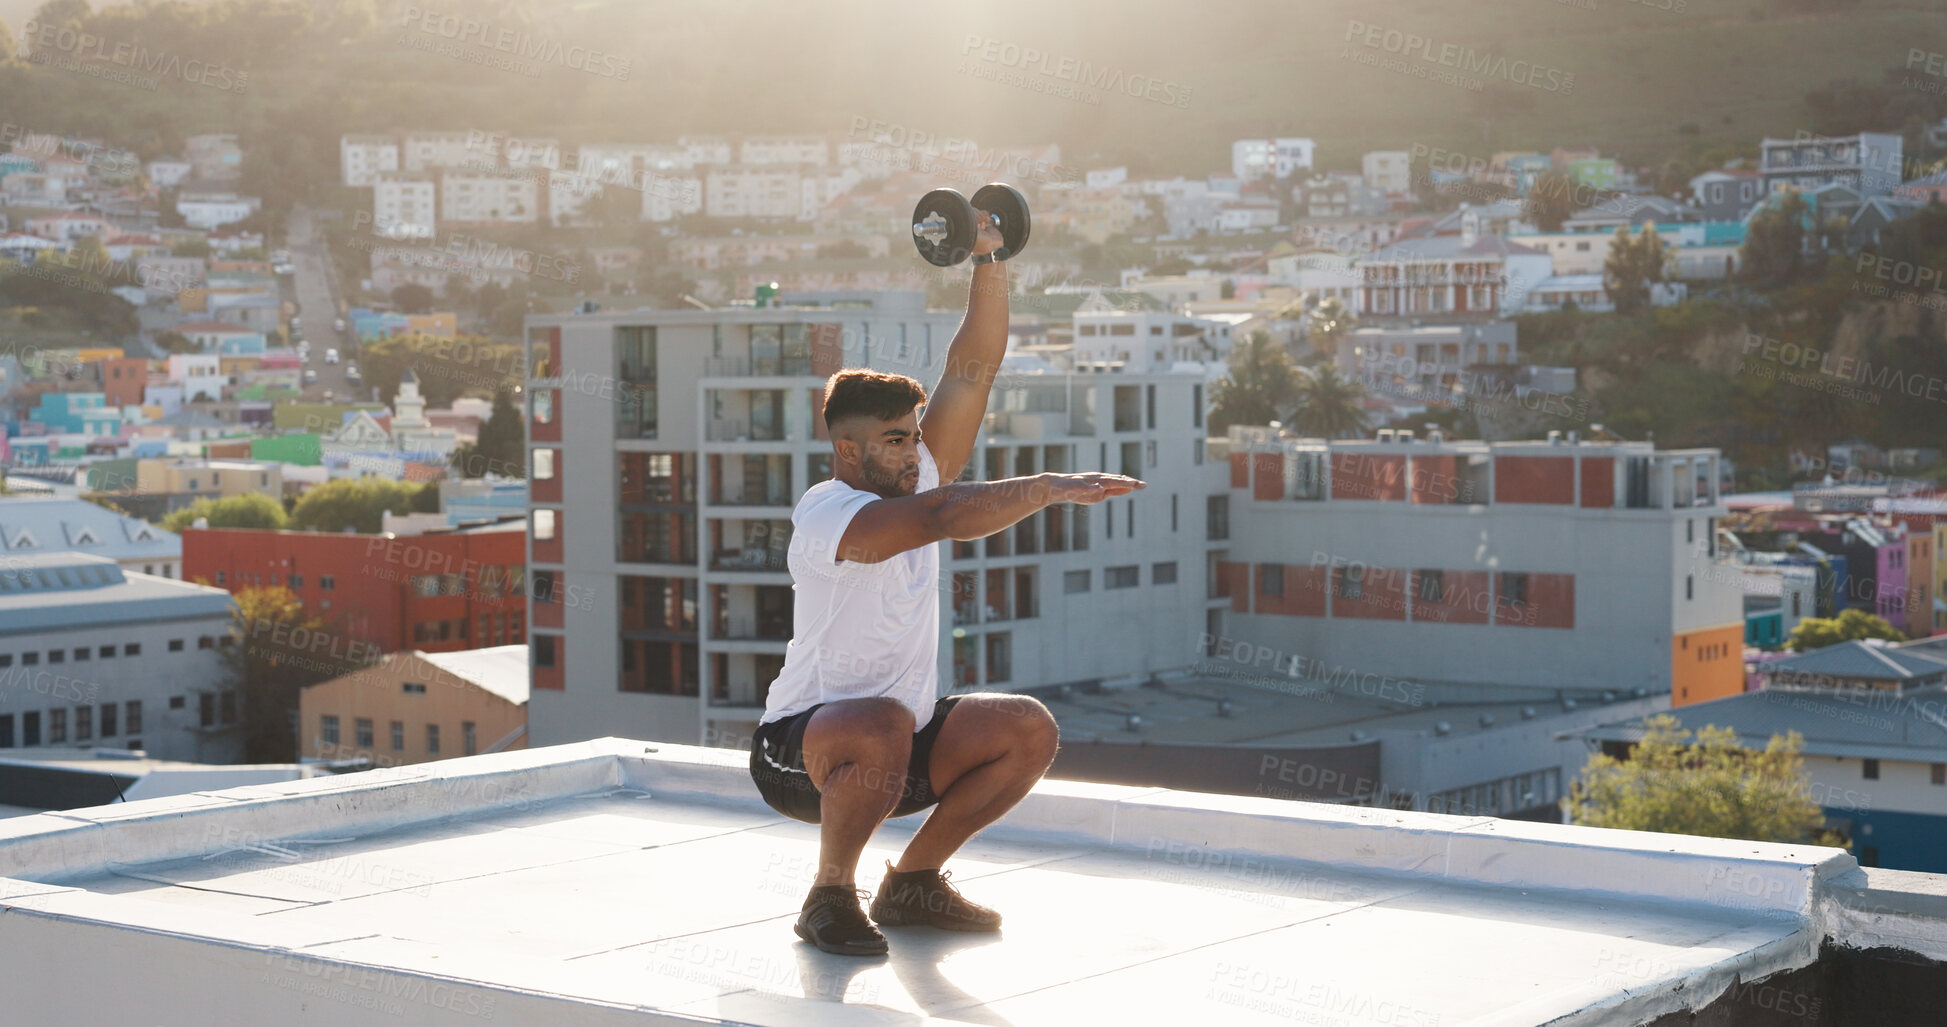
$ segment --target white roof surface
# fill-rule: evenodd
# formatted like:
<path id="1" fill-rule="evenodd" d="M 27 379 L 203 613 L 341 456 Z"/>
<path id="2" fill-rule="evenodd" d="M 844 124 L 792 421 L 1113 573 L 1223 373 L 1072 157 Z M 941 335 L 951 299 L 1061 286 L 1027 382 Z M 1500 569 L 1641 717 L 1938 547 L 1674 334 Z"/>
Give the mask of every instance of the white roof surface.
<path id="1" fill-rule="evenodd" d="M 520 644 L 442 653 L 415 653 L 419 658 L 515 704 L 524 704 L 529 700 L 530 683 L 527 645 Z"/>
<path id="2" fill-rule="evenodd" d="M 949 864 L 967 895 L 1004 913 L 1006 929 L 986 936 L 891 928 L 889 959 L 830 956 L 797 941 L 790 928 L 817 861 L 817 829 L 781 818 L 754 800 L 742 753 L 608 740 L 0 821 L 0 939 L 20 980 L 55 980 L 79 966 L 116 965 L 116 986 L 9 989 L 7 1016 L 21 1023 L 208 1023 L 591 1025 L 660 1023 L 827 1024 L 1440 1024 L 1627 1024 L 1710 1002 L 1734 983 L 1812 962 L 1819 948 L 1821 888 L 1855 863 L 1840 851 L 1049 781 Z M 870 889 L 917 824 L 909 817 L 882 828 L 862 859 L 860 884 Z"/>

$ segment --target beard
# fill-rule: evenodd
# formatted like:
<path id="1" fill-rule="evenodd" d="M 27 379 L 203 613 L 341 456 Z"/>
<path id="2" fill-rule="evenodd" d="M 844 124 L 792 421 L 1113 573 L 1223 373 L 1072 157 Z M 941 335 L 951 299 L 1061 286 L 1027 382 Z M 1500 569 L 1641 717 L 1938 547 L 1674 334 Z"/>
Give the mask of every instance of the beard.
<path id="1" fill-rule="evenodd" d="M 872 491 L 886 498 L 895 498 L 913 495 L 916 491 L 917 482 L 908 485 L 902 471 L 888 469 L 868 464 L 861 467 L 861 477 Z"/>

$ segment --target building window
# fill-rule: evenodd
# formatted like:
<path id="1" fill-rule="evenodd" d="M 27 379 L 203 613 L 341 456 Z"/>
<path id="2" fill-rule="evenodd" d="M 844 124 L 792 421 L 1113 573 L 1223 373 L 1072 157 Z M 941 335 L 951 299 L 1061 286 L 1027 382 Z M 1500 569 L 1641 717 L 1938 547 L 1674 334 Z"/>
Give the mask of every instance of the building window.
<path id="1" fill-rule="evenodd" d="M 1091 570 L 1084 569 L 1064 572 L 1064 594 L 1073 594 L 1090 592 L 1092 574 Z"/>
<path id="2" fill-rule="evenodd" d="M 986 637 L 986 682 L 991 683 L 1003 683 L 1011 680 L 1011 632 L 995 632 Z"/>
<path id="3" fill-rule="evenodd" d="M 1947 763 L 1937 763 L 1931 763 L 1931 784 L 1938 786 L 1947 784 Z"/>
<path id="4" fill-rule="evenodd" d="M 537 480 L 549 480 L 555 478 L 555 451 L 551 449 L 535 449 L 533 453 L 533 478 Z"/>
<path id="5" fill-rule="evenodd" d="M 1229 539 L 1228 494 L 1211 495 L 1207 498 L 1206 525 L 1206 539 L 1212 541 Z"/>
<path id="6" fill-rule="evenodd" d="M 534 651 L 534 665 L 538 668 L 554 668 L 556 659 L 556 636 L 542 634 L 538 634 L 533 637 Z"/>
<path id="7" fill-rule="evenodd" d="M 425 683 L 409 682 L 403 682 L 401 686 L 402 688 L 402 694 L 425 694 L 426 688 Z"/>
<path id="8" fill-rule="evenodd" d="M 181 695 L 170 696 L 168 708 L 172 710 L 179 710 L 185 708 L 185 697 Z"/>
<path id="9" fill-rule="evenodd" d="M 1172 493 L 1171 498 L 1171 530 L 1173 533 L 1179 531 L 1179 498 L 1177 494 Z"/>
<path id="10" fill-rule="evenodd" d="M 100 734 L 104 739 L 118 734 L 117 713 L 117 705 L 113 703 L 102 704 L 100 715 Z"/>
<path id="11" fill-rule="evenodd" d="M 539 541 L 550 541 L 556 538 L 556 511 L 549 509 L 537 509 L 533 511 L 534 521 L 534 540 Z"/>
<path id="12" fill-rule="evenodd" d="M 477 753 L 476 723 L 466 720 L 462 725 L 463 743 L 463 755 L 473 755 Z"/>
<path id="13" fill-rule="evenodd" d="M 1504 573 L 1500 575 L 1501 581 L 1501 593 L 1498 599 L 1502 605 L 1518 608 L 1525 606 L 1528 600 L 1529 590 L 1529 576 L 1524 573 Z"/>
<path id="14" fill-rule="evenodd" d="M 21 721 L 22 727 L 22 734 L 21 745 L 26 746 L 37 746 L 41 744 L 40 715 L 39 711 L 23 712 Z"/>
<path id="15" fill-rule="evenodd" d="M 1284 592 L 1283 564 L 1266 563 L 1258 565 L 1259 587 L 1259 594 L 1267 596 L 1282 596 Z"/>
<path id="16" fill-rule="evenodd" d="M 237 722 L 238 716 L 237 692 L 233 690 L 224 690 L 220 695 L 221 724 L 232 724 Z"/>
<path id="17" fill-rule="evenodd" d="M 199 726 L 206 728 L 214 726 L 216 722 L 216 714 L 215 697 L 213 693 L 204 692 L 198 694 L 199 706 Z"/>
<path id="18" fill-rule="evenodd" d="M 13 665 L 13 654 L 0 654 L 0 668 L 7 668 Z"/>
<path id="19" fill-rule="evenodd" d="M 179 652 L 184 650 L 184 640 L 180 639 L 170 639 L 168 645 L 168 651 L 173 652 Z"/>
<path id="20" fill-rule="evenodd" d="M 132 700 L 124 703 L 124 726 L 128 734 L 137 736 L 142 730 L 142 705 L 140 701 Z"/>
<path id="21" fill-rule="evenodd" d="M 1418 572 L 1420 583 L 1418 598 L 1420 602 L 1436 603 L 1441 601 L 1444 583 L 1443 578 L 1443 572 L 1438 570 L 1426 570 Z"/>
<path id="22" fill-rule="evenodd" d="M 321 743 L 328 746 L 337 745 L 340 739 L 339 730 L 339 718 L 334 715 L 323 715 L 320 719 L 320 728 L 319 735 Z"/>
<path id="23" fill-rule="evenodd" d="M 206 650 L 214 648 L 215 642 L 213 636 L 200 636 L 198 640 L 198 650 Z"/>
<path id="24" fill-rule="evenodd" d="M 303 575 L 293 574 L 288 577 L 287 582 L 288 587 L 294 590 L 303 587 Z"/>
<path id="25" fill-rule="evenodd" d="M 1363 599 L 1364 565 L 1350 564 L 1341 568 L 1337 593 L 1337 597 L 1343 599 Z"/>
<path id="26" fill-rule="evenodd" d="M 0 748 L 14 748 L 14 716 L 10 714 L 0 714 Z"/>
<path id="27" fill-rule="evenodd" d="M 331 576 L 320 576 L 318 588 L 327 591 L 335 589 L 335 577 Z"/>
<path id="28" fill-rule="evenodd" d="M 115 657 L 117 653 L 116 647 L 112 645 L 99 646 L 98 652 L 98 656 L 103 659 L 111 659 Z"/>
<path id="29" fill-rule="evenodd" d="M 439 725 L 429 723 L 426 727 L 426 746 L 428 755 L 438 755 L 440 738 Z"/>
<path id="30" fill-rule="evenodd" d="M 75 737 L 76 742 L 92 741 L 93 736 L 93 708 L 88 706 L 81 706 L 74 709 Z"/>
<path id="31" fill-rule="evenodd" d="M 141 652 L 141 647 L 140 643 L 126 643 L 123 648 L 122 655 L 126 657 L 139 656 Z"/>
<path id="32" fill-rule="evenodd" d="M 63 707 L 48 711 L 48 738 L 49 744 L 63 744 L 67 741 L 66 711 Z"/>
<path id="33" fill-rule="evenodd" d="M 1879 760 L 1875 758 L 1867 758 L 1862 760 L 1862 778 L 1868 780 L 1879 780 L 1880 770 Z"/>
<path id="34" fill-rule="evenodd" d="M 48 662 L 51 664 L 65 664 L 66 650 L 62 649 L 53 649 L 48 651 Z"/>
<path id="35" fill-rule="evenodd" d="M 404 750 L 404 725 L 402 721 L 395 720 L 390 722 L 390 739 L 391 749 L 396 752 Z"/>
<path id="36" fill-rule="evenodd" d="M 355 745 L 359 748 L 368 749 L 373 746 L 374 732 L 374 724 L 370 718 L 355 718 Z"/>
<path id="37" fill-rule="evenodd" d="M 1133 588 L 1139 586 L 1139 567 L 1135 565 L 1112 567 L 1105 569 L 1105 589 L 1114 589 Z"/>
<path id="38" fill-rule="evenodd" d="M 1178 577 L 1178 567 L 1176 561 L 1160 562 L 1152 564 L 1152 585 L 1176 584 Z"/>
<path id="39" fill-rule="evenodd" d="M 1686 575 L 1685 590 L 1685 596 L 1686 600 L 1692 600 L 1694 597 L 1694 575 Z"/>
<path id="40" fill-rule="evenodd" d="M 38 666 L 40 662 L 40 653 L 36 651 L 22 653 L 21 660 L 23 666 Z"/>
<path id="41" fill-rule="evenodd" d="M 1192 399 L 1193 427 L 1200 428 L 1204 427 L 1203 414 L 1203 388 L 1201 384 L 1193 385 Z"/>

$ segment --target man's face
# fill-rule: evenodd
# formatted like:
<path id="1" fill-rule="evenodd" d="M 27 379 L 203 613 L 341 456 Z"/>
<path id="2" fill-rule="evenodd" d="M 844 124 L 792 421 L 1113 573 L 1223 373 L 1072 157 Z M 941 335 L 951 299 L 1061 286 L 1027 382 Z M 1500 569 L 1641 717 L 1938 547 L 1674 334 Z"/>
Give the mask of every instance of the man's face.
<path id="1" fill-rule="evenodd" d="M 920 431 L 917 408 L 898 419 L 889 421 L 863 420 L 853 436 L 862 446 L 861 477 L 868 489 L 886 498 L 896 498 L 916 494 L 918 480 Z"/>

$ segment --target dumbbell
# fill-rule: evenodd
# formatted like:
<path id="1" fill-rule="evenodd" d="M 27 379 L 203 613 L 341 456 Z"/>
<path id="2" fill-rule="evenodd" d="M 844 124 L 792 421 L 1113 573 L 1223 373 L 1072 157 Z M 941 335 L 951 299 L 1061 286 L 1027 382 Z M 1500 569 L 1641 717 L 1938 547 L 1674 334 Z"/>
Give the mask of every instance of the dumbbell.
<path id="1" fill-rule="evenodd" d="M 937 189 L 923 195 L 913 213 L 913 240 L 923 259 L 937 266 L 946 267 L 961 263 L 971 257 L 976 264 L 1009 259 L 1023 250 L 1029 238 L 1031 222 L 1027 201 L 1018 189 L 1002 183 L 991 183 L 976 191 L 971 200 L 954 189 Z M 990 254 L 975 255 L 973 251 L 978 232 L 976 208 L 996 218 L 1004 244 Z"/>

